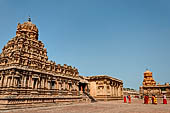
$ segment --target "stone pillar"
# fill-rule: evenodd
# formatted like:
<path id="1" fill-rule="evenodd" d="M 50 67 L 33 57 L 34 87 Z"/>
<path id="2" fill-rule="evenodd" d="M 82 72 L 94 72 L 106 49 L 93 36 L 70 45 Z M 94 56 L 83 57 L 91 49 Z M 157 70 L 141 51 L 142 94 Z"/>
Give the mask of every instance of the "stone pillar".
<path id="1" fill-rule="evenodd" d="M 116 85 L 116 96 L 118 96 L 118 87 Z"/>
<path id="2" fill-rule="evenodd" d="M 12 75 L 12 87 L 14 87 L 14 75 Z"/>
<path id="3" fill-rule="evenodd" d="M 72 90 L 75 90 L 75 83 L 73 82 L 72 86 Z"/>
<path id="4" fill-rule="evenodd" d="M 3 76 L 1 76 L 0 85 L 0 87 L 4 87 L 2 86 L 3 84 Z"/>
<path id="5" fill-rule="evenodd" d="M 51 89 L 51 81 L 46 82 L 48 83 L 48 89 Z"/>
<path id="6" fill-rule="evenodd" d="M 9 87 L 10 81 L 9 77 L 8 79 L 7 77 L 7 87 Z"/>
<path id="7" fill-rule="evenodd" d="M 114 96 L 114 84 L 112 87 L 112 96 Z"/>
<path id="8" fill-rule="evenodd" d="M 35 82 L 32 77 L 31 87 L 34 89 L 35 87 L 34 86 L 34 82 Z"/>
<path id="9" fill-rule="evenodd" d="M 21 87 L 24 87 L 24 76 L 23 74 L 21 81 Z"/>
<path id="10" fill-rule="evenodd" d="M 115 83 L 114 90 L 114 94 L 116 97 L 116 85 Z"/>
<path id="11" fill-rule="evenodd" d="M 118 84 L 118 96 L 120 96 L 120 86 Z"/>
<path id="12" fill-rule="evenodd" d="M 65 89 L 68 90 L 69 90 L 69 84 L 65 82 Z"/>
<path id="13" fill-rule="evenodd" d="M 45 86 L 48 90 L 48 78 L 46 78 L 45 81 Z"/>
<path id="14" fill-rule="evenodd" d="M 60 80 L 58 87 L 59 85 L 59 90 L 61 90 L 61 82 Z"/>
<path id="15" fill-rule="evenodd" d="M 111 96 L 113 96 L 113 86 L 111 84 L 110 93 L 111 91 Z"/>
<path id="16" fill-rule="evenodd" d="M 38 79 L 35 79 L 36 82 L 35 87 L 37 90 L 38 86 Z"/>
<path id="17" fill-rule="evenodd" d="M 10 78 L 9 83 L 9 87 L 13 86 L 12 85 L 12 78 Z"/>
<path id="18" fill-rule="evenodd" d="M 26 76 L 23 75 L 22 80 L 22 85 L 20 86 L 25 87 L 26 87 Z"/>
<path id="19" fill-rule="evenodd" d="M 29 76 L 28 87 L 31 87 L 32 89 L 32 78 L 30 74 Z"/>
<path id="20" fill-rule="evenodd" d="M 56 81 L 56 88 L 58 91 L 59 87 L 59 83 L 60 82 Z"/>
<path id="21" fill-rule="evenodd" d="M 103 95 L 107 95 L 107 86 L 108 85 L 104 84 L 104 91 Z"/>
<path id="22" fill-rule="evenodd" d="M 70 90 L 71 88 L 71 84 L 69 83 L 67 83 L 67 90 L 72 91 Z"/>
<path id="23" fill-rule="evenodd" d="M 37 88 L 41 88 L 42 83 L 41 79 L 42 80 L 40 76 L 37 80 Z"/>
<path id="24" fill-rule="evenodd" d="M 41 78 L 41 88 L 46 88 L 44 87 L 45 85 L 45 79 L 43 78 Z"/>
<path id="25" fill-rule="evenodd" d="M 13 78 L 13 86 L 16 87 L 17 82 L 16 78 Z"/>
<path id="26" fill-rule="evenodd" d="M 65 91 L 66 87 L 66 84 L 64 80 L 63 84 L 63 88 Z"/>
<path id="27" fill-rule="evenodd" d="M 7 76 L 4 76 L 4 78 L 2 86 L 6 87 L 7 85 Z"/>

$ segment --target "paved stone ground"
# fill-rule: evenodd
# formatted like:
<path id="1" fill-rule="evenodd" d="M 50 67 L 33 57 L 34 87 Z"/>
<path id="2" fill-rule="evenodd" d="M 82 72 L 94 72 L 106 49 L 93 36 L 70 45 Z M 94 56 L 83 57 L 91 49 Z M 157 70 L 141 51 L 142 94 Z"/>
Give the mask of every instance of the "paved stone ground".
<path id="1" fill-rule="evenodd" d="M 170 103 L 169 103 L 166 105 L 162 104 L 162 100 L 158 100 L 158 104 L 157 105 L 149 104 L 147 105 L 143 104 L 143 100 L 139 99 L 132 99 L 132 103 L 131 104 L 123 103 L 123 101 L 122 100 L 116 101 L 103 102 L 87 103 L 74 104 L 68 105 L 44 107 L 34 108 L 21 109 L 13 110 L 4 111 L 0 111 L 2 113 L 170 113 Z M 167 101 L 170 102 L 170 100 Z"/>

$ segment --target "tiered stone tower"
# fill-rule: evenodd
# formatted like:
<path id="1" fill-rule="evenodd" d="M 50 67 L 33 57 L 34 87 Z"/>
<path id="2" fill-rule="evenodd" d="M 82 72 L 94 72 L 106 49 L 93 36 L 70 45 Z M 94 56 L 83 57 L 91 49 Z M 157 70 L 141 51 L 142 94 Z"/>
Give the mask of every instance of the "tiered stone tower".
<path id="1" fill-rule="evenodd" d="M 38 40 L 38 29 L 36 25 L 32 24 L 30 17 L 28 21 L 21 24 L 19 23 L 17 27 L 16 36 L 9 41 L 4 47 L 0 56 L 0 100 L 1 102 L 1 98 L 5 98 L 10 96 L 17 95 L 16 99 L 20 97 L 24 98 L 27 97 L 31 98 L 34 97 L 40 98 L 40 100 L 44 102 L 50 100 L 49 98 L 45 100 L 42 99 L 42 97 L 57 96 L 61 95 L 64 96 L 69 96 L 73 97 L 75 96 L 79 96 L 79 80 L 80 82 L 79 73 L 78 71 L 75 67 L 69 66 L 65 64 L 62 66 L 60 64 L 56 65 L 56 63 L 48 60 L 47 51 L 42 42 Z M 33 99 L 31 100 L 27 100 L 27 102 L 29 102 L 33 100 L 36 101 Z M 25 102 L 26 100 L 24 101 L 19 101 L 21 102 Z M 16 102 L 10 101 L 11 102 L 15 103 Z"/>
<path id="2" fill-rule="evenodd" d="M 147 69 L 145 73 L 144 71 L 144 75 L 143 86 L 155 86 L 156 84 L 156 83 L 153 78 L 152 76 L 152 72 L 151 72 Z"/>

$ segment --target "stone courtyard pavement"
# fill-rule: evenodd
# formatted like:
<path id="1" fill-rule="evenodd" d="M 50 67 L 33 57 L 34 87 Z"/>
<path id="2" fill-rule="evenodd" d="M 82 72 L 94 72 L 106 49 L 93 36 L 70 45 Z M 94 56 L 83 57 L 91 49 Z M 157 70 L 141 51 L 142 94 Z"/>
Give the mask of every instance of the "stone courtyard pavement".
<path id="1" fill-rule="evenodd" d="M 62 105 L 58 106 L 42 107 L 34 108 L 20 109 L 4 111 L 0 111 L 0 113 L 170 113 L 170 105 L 169 103 L 166 105 L 162 104 L 161 100 L 158 100 L 158 104 L 156 105 L 149 104 L 147 105 L 143 104 L 143 100 L 139 99 L 132 99 L 132 103 L 131 104 L 123 103 L 123 100 L 115 101 L 102 102 L 88 103 L 73 104 L 69 105 Z M 170 102 L 169 100 L 167 101 Z"/>

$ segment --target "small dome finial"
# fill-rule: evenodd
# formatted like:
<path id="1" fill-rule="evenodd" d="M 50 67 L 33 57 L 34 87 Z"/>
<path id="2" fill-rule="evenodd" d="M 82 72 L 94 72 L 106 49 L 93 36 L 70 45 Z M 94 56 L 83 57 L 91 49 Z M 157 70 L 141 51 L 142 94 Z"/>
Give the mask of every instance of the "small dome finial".
<path id="1" fill-rule="evenodd" d="M 31 21 L 31 17 L 29 15 L 28 20 L 30 23 Z"/>

